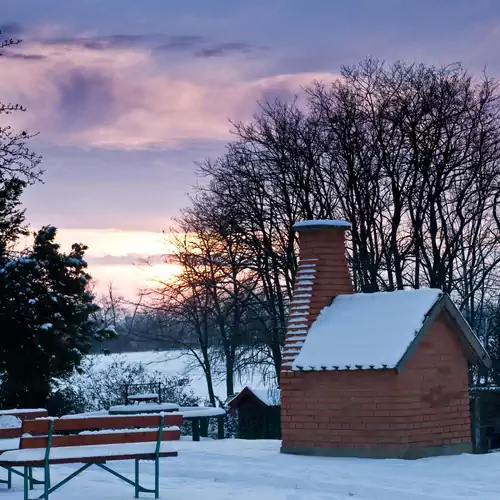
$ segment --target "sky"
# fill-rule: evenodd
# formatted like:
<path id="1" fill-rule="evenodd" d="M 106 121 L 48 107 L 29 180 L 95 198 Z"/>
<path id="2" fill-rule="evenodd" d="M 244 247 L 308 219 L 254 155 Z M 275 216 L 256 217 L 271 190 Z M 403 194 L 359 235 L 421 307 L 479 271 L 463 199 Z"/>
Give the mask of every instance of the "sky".
<path id="1" fill-rule="evenodd" d="M 290 98 L 314 80 L 330 80 L 338 75 L 342 65 L 355 63 L 370 55 L 389 62 L 399 59 L 439 65 L 460 62 L 477 75 L 486 67 L 490 74 L 500 76 L 500 0 L 328 0 L 266 0 L 209 2 L 205 0 L 78 0 L 0 0 L 0 26 L 5 36 L 24 39 L 22 44 L 5 52 L 0 61 L 0 101 L 22 103 L 28 111 L 11 117 L 11 125 L 40 133 L 31 143 L 31 148 L 43 154 L 44 183 L 28 188 L 23 199 L 32 229 L 51 223 L 59 228 L 59 239 L 64 249 L 77 240 L 87 244 L 90 271 L 98 281 L 98 292 L 104 292 L 109 282 L 128 299 L 153 275 L 138 264 L 147 256 L 169 253 L 164 233 L 173 225 L 172 220 L 189 201 L 187 195 L 195 184 L 204 181 L 196 172 L 196 162 L 222 154 L 231 137 L 229 120 L 250 120 L 260 101 Z"/>

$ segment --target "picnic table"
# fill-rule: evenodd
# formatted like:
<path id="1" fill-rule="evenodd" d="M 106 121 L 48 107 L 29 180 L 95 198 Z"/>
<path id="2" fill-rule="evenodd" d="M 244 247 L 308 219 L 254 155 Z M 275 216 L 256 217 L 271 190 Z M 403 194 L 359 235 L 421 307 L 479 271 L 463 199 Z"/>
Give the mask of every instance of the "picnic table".
<path id="1" fill-rule="evenodd" d="M 151 414 L 165 412 L 175 412 L 179 410 L 179 405 L 172 403 L 140 403 L 133 405 L 119 405 L 110 407 L 109 412 L 110 415 L 128 415 L 147 414 Z"/>
<path id="2" fill-rule="evenodd" d="M 209 418 L 216 418 L 218 425 L 218 439 L 224 439 L 224 418 L 226 414 L 225 410 L 221 408 L 207 407 L 180 407 L 179 411 L 183 416 L 183 421 L 190 421 L 192 425 L 192 433 L 193 441 L 200 441 L 200 437 L 208 437 Z"/>

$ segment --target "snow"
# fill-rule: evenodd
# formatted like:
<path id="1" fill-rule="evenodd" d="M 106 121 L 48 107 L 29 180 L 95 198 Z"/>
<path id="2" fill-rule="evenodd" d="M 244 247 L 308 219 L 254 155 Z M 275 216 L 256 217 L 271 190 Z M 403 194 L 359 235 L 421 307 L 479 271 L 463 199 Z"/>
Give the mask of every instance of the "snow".
<path id="1" fill-rule="evenodd" d="M 202 498 L 208 500 L 319 500 L 497 500 L 500 487 L 500 477 L 493 472 L 500 468 L 500 454 L 468 455 L 422 459 L 413 461 L 310 457 L 279 454 L 280 441 L 258 440 L 216 440 L 204 439 L 195 443 L 189 437 L 175 443 L 179 457 L 160 459 L 160 498 L 167 500 L 181 500 Z M 50 496 L 51 500 L 87 500 L 91 498 L 118 500 L 133 498 L 133 488 L 96 467 L 92 467 Z M 19 500 L 22 496 L 22 478 L 13 476 L 13 491 L 7 491 L 5 485 L 0 486 L 2 500 Z M 51 477 L 53 485 L 79 468 L 78 464 L 51 466 Z M 154 485 L 154 463 L 141 462 L 141 481 L 146 488 Z M 134 476 L 134 462 L 129 460 L 111 463 L 112 468 L 130 478 Z M 32 496 L 38 496 L 42 491 L 40 486 L 36 486 Z M 150 498 L 149 494 L 140 498 Z"/>
<path id="2" fill-rule="evenodd" d="M 212 417 L 221 416 L 226 414 L 225 410 L 221 408 L 209 407 L 180 407 L 179 411 L 183 416 L 187 418 L 206 417 Z"/>
<path id="3" fill-rule="evenodd" d="M 2 452 L 6 450 L 14 450 L 19 448 L 19 444 L 20 440 L 19 438 L 8 438 L 4 439 L 0 439 L 0 452 Z"/>
<path id="4" fill-rule="evenodd" d="M 154 411 L 162 412 L 163 411 L 176 411 L 180 408 L 177 404 L 171 403 L 142 403 L 135 405 L 119 405 L 110 407 L 109 411 L 116 413 L 134 413 L 134 414 L 140 410 L 147 412 Z"/>
<path id="5" fill-rule="evenodd" d="M 100 411 L 86 412 L 87 413 L 72 414 L 64 415 L 59 418 L 63 419 L 70 419 L 87 418 L 104 417 L 109 416 L 108 411 L 106 410 L 98 410 Z"/>
<path id="6" fill-rule="evenodd" d="M 293 370 L 298 370 L 301 366 L 304 370 L 317 369 L 342 369 L 371 368 L 394 368 L 402 357 L 420 330 L 427 314 L 443 293 L 437 289 L 420 289 L 366 294 L 338 295 L 332 304 L 323 309 L 311 327 L 301 350 L 292 365 Z"/>
<path id="7" fill-rule="evenodd" d="M 350 223 L 346 221 L 342 220 L 330 220 L 320 219 L 318 220 L 306 220 L 295 223 L 293 227 L 294 230 L 311 227 L 330 227 L 349 228 L 351 227 Z"/>
<path id="8" fill-rule="evenodd" d="M 78 433 L 78 435 L 94 435 L 123 434 L 149 432 L 158 432 L 159 428 L 157 427 L 150 428 L 146 428 L 142 427 L 143 428 L 119 429 L 111 429 L 92 431 L 83 431 Z M 181 429 L 177 426 L 168 426 L 163 428 L 163 431 L 178 431 Z"/>
<path id="9" fill-rule="evenodd" d="M 17 417 L 13 415 L 0 415 L 0 429 L 13 428 L 18 428 L 22 426 L 22 420 Z"/>
<path id="10" fill-rule="evenodd" d="M 279 389 L 257 389 L 249 387 L 248 388 L 251 392 L 264 403 L 269 406 L 275 406 L 280 405 L 280 393 Z"/>
<path id="11" fill-rule="evenodd" d="M 22 408 L 20 409 L 12 409 L 0 410 L 0 415 L 6 415 L 21 414 L 25 414 L 41 412 L 47 412 L 47 410 L 43 408 L 30 409 L 26 409 Z"/>
<path id="12" fill-rule="evenodd" d="M 139 400 L 144 399 L 142 400 L 151 399 L 159 399 L 159 395 L 155 393 L 147 393 L 143 394 L 137 394 L 129 395 L 128 394 L 127 399 L 131 400 L 132 399 Z"/>
<path id="13" fill-rule="evenodd" d="M 134 418 L 140 416 L 165 416 L 180 415 L 179 411 L 174 411 L 165 413 L 161 411 L 153 415 L 150 413 L 143 413 L 135 412 L 132 414 L 109 414 L 107 410 L 100 410 L 100 411 L 84 413 L 76 414 L 71 414 L 60 417 L 62 419 L 78 419 L 85 418 L 83 419 L 100 418 Z M 138 408 L 137 404 L 136 406 L 128 405 L 127 408 L 133 408 L 137 409 Z M 36 419 L 39 420 L 48 420 L 47 418 L 45 419 Z"/>
<path id="14" fill-rule="evenodd" d="M 68 459 L 98 457 L 110 457 L 124 455 L 128 455 L 154 453 L 157 445 L 156 441 L 152 442 L 99 445 L 56 447 L 50 449 L 50 458 L 55 460 L 60 459 Z M 45 448 L 35 448 L 31 449 L 13 450 L 3 453 L 0 457 L 0 461 L 12 463 L 33 460 L 43 460 L 45 456 Z M 160 452 L 176 451 L 176 447 L 170 442 L 161 442 Z"/>

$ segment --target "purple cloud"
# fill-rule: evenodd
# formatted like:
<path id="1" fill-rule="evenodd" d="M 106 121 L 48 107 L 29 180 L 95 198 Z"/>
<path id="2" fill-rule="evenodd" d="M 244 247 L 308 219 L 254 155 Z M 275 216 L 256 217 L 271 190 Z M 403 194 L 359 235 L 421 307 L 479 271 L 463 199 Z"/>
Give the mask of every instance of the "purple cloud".
<path id="1" fill-rule="evenodd" d="M 112 79 L 103 72 L 96 69 L 83 67 L 75 67 L 61 73 L 55 81 L 59 97 L 58 104 L 58 116 L 61 129 L 76 131 L 82 129 L 98 122 L 107 122 L 114 118 L 116 106 Z"/>
<path id="2" fill-rule="evenodd" d="M 155 47 L 154 50 L 160 52 L 187 51 L 191 50 L 197 47 L 206 42 L 206 38 L 202 36 L 196 35 L 182 35 L 180 36 L 174 36 L 169 38 L 169 40 L 162 44 Z"/>
<path id="3" fill-rule="evenodd" d="M 9 22 L 0 25 L 0 32 L 3 36 L 10 37 L 18 37 L 24 33 L 24 29 L 23 28 L 19 23 L 15 22 Z"/>
<path id="4" fill-rule="evenodd" d="M 8 51 L 7 51 L 1 55 L 5 57 L 5 58 L 29 61 L 37 61 L 45 59 L 45 56 L 41 54 L 33 54 L 16 52 Z"/>
<path id="5" fill-rule="evenodd" d="M 227 43 L 223 43 L 211 46 L 205 47 L 196 52 L 196 57 L 217 57 L 229 55 L 235 53 L 247 54 L 260 50 L 255 46 L 247 43 L 241 42 L 231 42 Z"/>

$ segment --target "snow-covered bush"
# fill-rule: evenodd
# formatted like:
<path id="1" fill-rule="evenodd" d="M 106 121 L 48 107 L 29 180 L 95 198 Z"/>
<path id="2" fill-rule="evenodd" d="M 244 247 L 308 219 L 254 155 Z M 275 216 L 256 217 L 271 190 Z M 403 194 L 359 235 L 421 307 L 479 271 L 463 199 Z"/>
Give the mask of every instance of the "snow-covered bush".
<path id="1" fill-rule="evenodd" d="M 67 408 L 65 413 L 77 413 L 107 409 L 111 406 L 125 403 L 124 387 L 128 384 L 153 384 L 161 382 L 162 386 L 162 400 L 175 403 L 181 406 L 194 406 L 200 402 L 189 387 L 190 381 L 189 377 L 183 376 L 167 376 L 161 373 L 148 371 L 142 362 L 130 362 L 118 356 L 111 356 L 111 362 L 104 364 L 96 362 L 95 357 L 90 356 L 85 359 L 79 371 L 71 376 L 59 382 L 56 394 L 60 394 L 63 400 L 65 395 L 74 404 L 74 408 Z"/>

